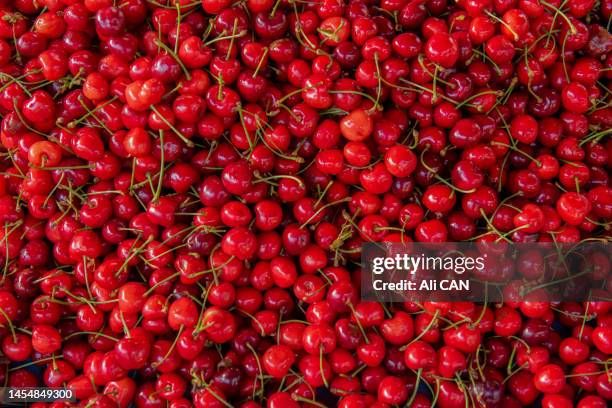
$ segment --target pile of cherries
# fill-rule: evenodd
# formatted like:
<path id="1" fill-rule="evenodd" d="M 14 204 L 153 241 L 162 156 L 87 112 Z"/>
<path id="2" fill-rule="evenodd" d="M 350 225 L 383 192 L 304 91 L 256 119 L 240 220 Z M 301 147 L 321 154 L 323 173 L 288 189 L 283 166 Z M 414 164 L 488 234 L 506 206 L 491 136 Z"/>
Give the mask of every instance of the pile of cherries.
<path id="1" fill-rule="evenodd" d="M 360 301 L 360 250 L 363 242 L 575 242 L 609 240 L 612 220 L 612 96 L 611 0 L 0 0 L 0 347 L 0 384 L 12 387 L 68 387 L 78 402 L 37 403 L 31 407 L 268 408 L 490 407 L 600 408 L 612 399 L 612 303 L 598 301 L 485 303 L 432 301 L 388 304 Z M 603 258 L 598 266 L 609 274 L 611 260 Z"/>

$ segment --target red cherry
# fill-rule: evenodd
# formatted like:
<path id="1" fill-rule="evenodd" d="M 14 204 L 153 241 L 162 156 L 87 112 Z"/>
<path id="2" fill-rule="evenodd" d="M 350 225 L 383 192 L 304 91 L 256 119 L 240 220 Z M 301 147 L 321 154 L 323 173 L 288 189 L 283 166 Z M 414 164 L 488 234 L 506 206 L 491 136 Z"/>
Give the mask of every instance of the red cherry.
<path id="1" fill-rule="evenodd" d="M 428 58 L 435 63 L 439 64 L 446 68 L 450 68 L 455 64 L 459 57 L 459 49 L 457 43 L 453 37 L 445 33 L 437 33 L 430 37 L 425 45 L 425 51 L 427 58 Z"/>
<path id="2" fill-rule="evenodd" d="M 553 364 L 549 364 L 540 368 L 536 373 L 533 380 L 536 388 L 540 391 L 548 394 L 552 394 L 560 392 L 565 384 L 565 377 L 563 371 L 560 366 Z"/>
<path id="3" fill-rule="evenodd" d="M 405 146 L 401 145 L 397 145 L 389 149 L 385 154 L 384 161 L 385 159 L 385 165 L 387 169 L 393 176 L 402 178 L 408 176 L 413 173 L 416 168 L 417 162 L 417 158 L 413 152 Z"/>
<path id="4" fill-rule="evenodd" d="M 568 192 L 561 195 L 556 205 L 557 211 L 559 215 L 564 221 L 570 225 L 579 225 L 589 213 L 591 210 L 591 204 L 587 197 L 581 194 L 573 192 Z"/>
<path id="5" fill-rule="evenodd" d="M 371 134 L 373 127 L 372 119 L 368 113 L 362 109 L 358 109 L 343 118 L 340 123 L 340 130 L 345 138 L 351 141 L 359 142 L 364 140 Z"/>

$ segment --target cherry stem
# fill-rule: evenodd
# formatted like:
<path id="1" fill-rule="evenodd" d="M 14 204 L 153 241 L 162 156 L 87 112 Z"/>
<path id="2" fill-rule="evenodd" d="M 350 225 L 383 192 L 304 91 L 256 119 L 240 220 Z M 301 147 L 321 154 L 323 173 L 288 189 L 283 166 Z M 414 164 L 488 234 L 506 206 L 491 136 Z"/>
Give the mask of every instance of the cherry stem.
<path id="1" fill-rule="evenodd" d="M 281 0 L 277 0 L 272 9 L 269 16 L 273 18 L 278 8 L 281 3 Z"/>
<path id="2" fill-rule="evenodd" d="M 233 25 L 232 34 L 226 55 L 226 61 L 230 61 L 229 60 L 231 56 L 232 49 L 233 49 L 236 37 L 236 32 L 238 25 L 238 19 L 236 18 L 235 17 Z"/>
<path id="3" fill-rule="evenodd" d="M 131 333 L 126 321 L 125 320 L 124 316 L 123 311 L 119 311 L 119 316 L 123 327 L 124 333 L 126 337 L 131 338 Z"/>
<path id="4" fill-rule="evenodd" d="M 101 332 L 81 331 L 79 332 L 75 332 L 70 334 L 63 338 L 64 341 L 68 340 L 74 337 L 81 335 L 93 335 L 97 337 L 102 337 L 116 342 L 120 340 L 119 339 Z"/>
<path id="5" fill-rule="evenodd" d="M 254 80 L 257 76 L 259 72 L 262 67 L 267 55 L 269 52 L 269 48 L 267 47 L 265 47 L 262 55 L 261 56 L 259 61 L 252 75 L 252 77 Z"/>
<path id="6" fill-rule="evenodd" d="M 178 52 L 180 27 L 182 19 L 180 2 L 176 2 L 175 6 L 177 14 L 177 18 L 176 29 L 175 33 L 176 37 L 174 47 L 174 54 L 175 56 Z"/>
<path id="7" fill-rule="evenodd" d="M 167 277 L 156 283 L 147 290 L 144 294 L 144 296 L 147 296 L 151 294 L 156 288 L 169 281 L 181 275 L 177 272 Z"/>
<path id="8" fill-rule="evenodd" d="M 415 383 L 413 391 L 409 399 L 406 404 L 407 408 L 408 407 L 412 406 L 412 404 L 418 393 L 419 385 L 421 380 L 422 368 L 420 368 L 417 370 Z"/>
<path id="9" fill-rule="evenodd" d="M 486 402 L 483 401 L 482 397 L 483 391 L 479 391 L 474 380 L 471 369 L 468 369 L 468 375 L 471 383 L 473 387 L 474 393 L 479 404 L 475 403 L 471 393 L 469 393 L 463 381 L 460 376 L 456 371 L 455 376 L 455 382 L 464 394 L 465 408 L 469 408 L 468 402 L 472 402 L 472 406 L 480 406 L 484 404 L 486 407 Z"/>
<path id="10" fill-rule="evenodd" d="M 184 325 L 181 325 L 173 341 L 173 342 L 168 350 L 161 360 L 155 362 L 150 365 L 154 368 L 155 368 L 162 364 L 170 355 L 176 346 L 178 340 L 184 329 Z"/>
<path id="11" fill-rule="evenodd" d="M 411 88 L 405 87 L 395 84 L 389 82 L 382 78 L 382 81 L 386 84 L 397 89 L 410 91 L 413 92 L 419 92 L 417 91 L 432 93 L 432 89 L 430 89 L 422 85 L 416 83 L 404 78 L 401 78 L 398 80 L 409 85 L 413 87 Z M 440 95 L 441 98 L 455 105 L 459 104 L 459 102 L 445 95 Z"/>
<path id="12" fill-rule="evenodd" d="M 378 53 L 375 53 L 374 58 L 377 76 L 377 82 L 378 80 L 376 92 L 377 94 L 376 99 L 371 109 L 370 108 L 370 113 L 372 113 L 377 110 L 379 109 L 379 104 L 380 98 L 382 94 L 382 82 L 383 80 L 382 75 L 380 69 L 378 58 Z"/>
<path id="13" fill-rule="evenodd" d="M 612 128 L 611 128 L 598 132 L 592 134 L 580 141 L 579 145 L 581 146 L 592 141 L 596 143 L 598 143 L 600 139 L 604 138 L 603 137 L 612 133 Z"/>
<path id="14" fill-rule="evenodd" d="M 304 87 L 306 88 L 302 88 L 296 89 L 290 92 L 283 96 L 275 102 L 279 105 L 283 103 L 283 102 L 291 97 L 300 93 L 306 90 L 314 88 L 315 87 Z"/>
<path id="15" fill-rule="evenodd" d="M 134 240 L 129 250 L 128 255 L 121 266 L 115 274 L 115 277 L 119 276 L 128 265 L 130 261 L 140 254 L 142 251 L 153 239 L 152 237 L 149 237 L 141 246 L 136 248 L 137 242 L 138 244 L 138 239 Z"/>
<path id="16" fill-rule="evenodd" d="M 464 106 L 469 105 L 468 103 L 473 100 L 477 98 L 485 95 L 492 94 L 496 95 L 498 97 L 503 95 L 504 94 L 500 92 L 502 91 L 487 90 L 485 91 L 471 95 L 455 106 L 458 109 Z"/>
<path id="17" fill-rule="evenodd" d="M 164 147 L 164 131 L 159 129 L 160 156 L 160 171 L 158 177 L 158 183 L 152 202 L 155 203 L 158 201 L 161 195 L 164 175 L 165 158 Z"/>
<path id="18" fill-rule="evenodd" d="M 562 278 L 549 282 L 547 282 L 534 286 L 528 288 L 523 286 L 520 292 L 520 296 L 523 297 L 528 294 L 540 289 L 557 285 L 561 283 L 574 280 L 579 277 L 583 275 L 587 275 L 591 273 L 591 270 L 588 269 L 579 273 Z"/>
<path id="19" fill-rule="evenodd" d="M 219 401 L 228 408 L 234 408 L 234 406 L 229 403 L 212 389 L 213 388 L 208 387 L 207 390 L 209 392 Z"/>
<path id="20" fill-rule="evenodd" d="M 156 44 L 163 49 L 178 63 L 182 70 L 187 80 L 191 80 L 191 76 L 188 69 L 186 67 L 182 61 L 174 51 L 167 46 L 164 42 L 157 38 L 156 43 Z M 176 42 L 178 43 L 178 38 Z"/>
<path id="21" fill-rule="evenodd" d="M 351 197 L 347 197 L 342 199 L 331 202 L 324 205 L 317 209 L 314 214 L 305 221 L 300 227 L 301 229 L 303 228 L 318 215 L 324 210 L 335 205 L 351 201 Z"/>
<path id="22" fill-rule="evenodd" d="M 168 121 L 159 111 L 154 105 L 150 105 L 150 109 L 157 114 L 160 118 L 188 147 L 193 147 L 194 145 L 192 141 L 187 138 Z"/>
<path id="23" fill-rule="evenodd" d="M 107 101 L 97 106 L 93 109 L 89 109 L 79 97 L 79 103 L 86 109 L 87 113 L 83 116 L 78 119 L 72 121 L 67 124 L 67 128 L 73 128 L 75 127 L 90 116 L 94 116 L 95 119 L 100 123 L 101 123 L 100 119 L 95 116 L 95 112 L 100 109 L 115 101 L 119 97 L 115 96 Z M 106 129 L 110 134 L 114 134 L 110 130 Z"/>
<path id="24" fill-rule="evenodd" d="M 345 241 L 350 238 L 353 234 L 352 230 L 354 223 L 351 222 L 352 220 L 349 214 L 345 211 L 343 211 L 342 216 L 345 221 L 342 225 L 340 231 L 338 235 L 330 245 L 330 249 L 334 250 L 334 263 L 336 267 L 339 264 L 338 257 L 342 258 L 342 255 L 340 255 L 340 249 L 344 244 Z M 354 216 L 356 218 L 358 210 Z"/>
<path id="25" fill-rule="evenodd" d="M 366 98 L 372 102 L 379 110 L 380 106 L 380 105 L 376 99 L 370 95 L 364 92 L 353 90 L 329 90 L 328 93 L 331 94 L 352 94 L 361 96 Z"/>
<path id="26" fill-rule="evenodd" d="M 525 363 L 523 364 L 514 370 L 513 371 L 509 365 L 508 370 L 508 375 L 504 379 L 502 382 L 502 384 L 504 384 L 513 376 L 520 371 L 527 367 L 528 363 Z"/>
<path id="27" fill-rule="evenodd" d="M 10 318 L 2 308 L 0 308 L 0 314 L 3 316 L 7 323 L 9 329 L 13 338 L 14 343 L 17 343 L 17 341 L 15 329 Z"/>
<path id="28" fill-rule="evenodd" d="M 434 169 L 427 165 L 424 159 L 424 154 L 429 150 L 429 145 L 421 152 L 420 159 L 421 163 L 425 169 L 429 172 L 433 174 L 436 179 L 449 187 L 453 190 L 465 194 L 469 194 L 475 192 L 476 190 L 475 188 L 470 190 L 464 190 L 457 187 L 440 176 L 437 173 Z"/>
<path id="29" fill-rule="evenodd" d="M 404 346 L 400 347 L 400 351 L 404 351 L 409 345 L 421 339 L 433 326 L 436 322 L 438 318 L 439 314 L 439 310 L 436 309 L 433 316 L 432 316 L 431 320 L 421 333 Z M 428 312 L 423 312 L 426 313 Z"/>
<path id="30" fill-rule="evenodd" d="M 247 34 L 247 32 L 243 30 L 235 34 L 222 36 L 217 37 L 210 40 L 204 43 L 205 46 L 210 46 L 210 45 L 220 41 L 231 39 L 234 37 L 241 37 Z M 212 23 L 211 26 L 215 26 Z"/>
<path id="31" fill-rule="evenodd" d="M 56 358 L 63 358 L 63 355 L 59 355 L 57 356 L 53 355 L 48 357 L 47 357 L 25 363 L 21 365 L 12 367 L 9 368 L 8 371 L 11 372 L 25 368 L 40 364 L 46 362 L 51 361 Z"/>
<path id="32" fill-rule="evenodd" d="M 238 308 L 237 310 L 246 315 L 254 321 L 259 327 L 261 332 L 260 333 L 263 338 L 265 335 L 265 329 L 262 324 L 261 324 L 257 318 L 248 312 L 242 309 Z"/>
<path id="33" fill-rule="evenodd" d="M 566 22 L 570 28 L 570 31 L 572 35 L 576 35 L 577 31 L 574 25 L 566 14 L 560 9 L 544 0 L 540 0 L 540 3 L 549 8 L 555 11 L 555 16 L 560 15 Z M 565 5 L 567 2 L 567 0 L 565 0 L 561 6 Z"/>
<path id="34" fill-rule="evenodd" d="M 305 161 L 302 157 L 293 155 L 294 156 L 289 156 L 278 150 L 274 147 L 269 145 L 265 139 L 266 138 L 262 136 L 260 139 L 266 147 L 270 150 L 276 155 L 284 159 L 294 161 L 300 163 L 304 163 Z"/>
<path id="35" fill-rule="evenodd" d="M 252 182 L 255 183 L 267 182 L 271 180 L 282 179 L 289 179 L 293 180 L 299 184 L 302 188 L 304 186 L 304 182 L 300 179 L 297 177 L 289 175 L 283 175 L 285 174 L 281 175 L 274 175 L 261 178 L 255 180 L 255 181 Z"/>
<path id="36" fill-rule="evenodd" d="M 260 361 L 259 356 L 255 349 L 252 346 L 250 342 L 246 342 L 246 346 L 252 353 L 256 361 L 258 367 L 259 373 L 260 374 L 256 377 L 259 377 L 261 386 L 260 390 L 260 394 L 261 396 L 265 395 L 265 386 L 263 374 L 263 369 Z M 253 399 L 255 395 L 255 388 L 253 391 Z"/>
<path id="37" fill-rule="evenodd" d="M 335 27 L 332 31 L 319 28 L 317 28 L 317 32 L 320 33 L 323 38 L 319 43 L 319 47 L 323 46 L 325 43 L 331 39 L 337 42 L 339 38 L 338 34 L 344 25 L 344 21 L 342 20 L 341 20 L 337 27 Z"/>
<path id="38" fill-rule="evenodd" d="M 313 206 L 313 208 L 317 208 L 320 204 L 324 198 L 327 193 L 329 189 L 333 184 L 333 182 L 331 179 L 327 184 L 323 191 L 319 193 L 319 196 L 317 200 Z M 319 192 L 319 185 L 317 185 L 317 189 Z"/>
<path id="39" fill-rule="evenodd" d="M 47 136 L 46 134 L 35 129 L 30 126 L 24 117 L 23 117 L 21 112 L 17 106 L 17 102 L 16 97 L 13 101 L 14 109 L 14 111 L 24 126 L 30 131 L 44 137 L 48 137 Z"/>
<path id="40" fill-rule="evenodd" d="M 473 52 L 477 55 L 479 55 L 482 57 L 483 61 L 490 63 L 495 69 L 497 73 L 501 73 L 501 68 L 485 53 L 476 48 L 473 48 Z"/>
<path id="41" fill-rule="evenodd" d="M 29 75 L 28 74 L 24 74 L 18 77 L 14 77 L 7 73 L 0 73 L 0 79 L 6 77 L 10 80 L 1 87 L 0 88 L 0 92 L 2 92 L 9 86 L 13 83 L 17 83 L 17 84 L 30 98 L 32 95 L 25 85 L 23 83 L 21 80 L 22 79 Z"/>
<path id="42" fill-rule="evenodd" d="M 472 328 L 477 328 L 477 327 L 484 317 L 486 313 L 487 309 L 488 299 L 488 289 L 489 289 L 487 280 L 486 282 L 485 280 L 485 286 L 484 301 L 482 306 L 482 310 L 477 320 L 472 323 Z"/>
<path id="43" fill-rule="evenodd" d="M 76 295 L 71 292 L 67 289 L 66 288 L 62 288 L 62 292 L 63 292 L 70 297 L 85 304 L 89 306 L 92 311 L 97 313 L 97 311 L 95 308 L 94 303 L 98 303 L 91 300 L 92 299 L 87 299 L 81 296 Z"/>
<path id="44" fill-rule="evenodd" d="M 367 368 L 368 366 L 364 364 L 354 370 L 350 375 L 350 377 L 354 378 L 355 377 L 361 372 Z"/>
<path id="45" fill-rule="evenodd" d="M 532 156 L 520 149 L 514 145 L 510 145 L 500 142 L 495 141 L 491 142 L 491 144 L 492 145 L 502 146 L 510 149 L 524 156 L 529 159 L 533 162 L 539 167 L 541 167 L 542 163 L 538 160 Z"/>
<path id="46" fill-rule="evenodd" d="M 439 397 L 440 387 L 439 379 L 437 378 L 435 379 L 436 383 L 436 386 L 435 393 L 432 400 L 431 405 L 431 407 L 436 407 L 437 401 Z M 429 386 L 429 384 L 426 380 L 425 384 Z"/>
<path id="47" fill-rule="evenodd" d="M 437 73 L 439 70 L 443 70 L 440 66 L 431 62 L 435 67 L 434 73 L 430 73 L 432 72 L 425 66 L 422 53 L 417 57 L 417 61 L 423 70 L 434 80 L 433 83 L 435 84 L 437 79 L 438 82 L 444 83 L 442 84 L 453 87 L 454 90 L 455 86 L 455 85 L 449 82 L 443 80 L 437 77 Z"/>
<path id="48" fill-rule="evenodd" d="M 9 224 L 7 223 L 4 224 L 4 236 L 0 240 L 1 244 L 4 240 L 5 248 L 5 252 L 6 252 L 4 256 L 5 260 L 5 264 L 3 270 L 3 278 L 5 278 L 8 271 L 10 255 L 9 257 L 9 245 L 8 238 L 23 224 L 23 220 L 19 220 L 12 225 L 9 230 Z"/>
<path id="49" fill-rule="evenodd" d="M 491 18 L 504 26 L 507 30 L 513 34 L 514 40 L 516 42 L 520 40 L 520 36 L 513 30 L 511 26 L 494 14 L 486 10 L 485 9 L 485 14 Z"/>
<path id="50" fill-rule="evenodd" d="M 356 323 L 363 337 L 366 344 L 369 344 L 370 342 L 368 338 L 365 330 L 360 321 L 358 317 L 355 309 L 352 303 L 350 301 L 346 304 L 350 309 L 355 319 L 355 323 Z"/>
<path id="51" fill-rule="evenodd" d="M 319 367 L 322 380 L 325 386 L 325 388 L 329 389 L 329 385 L 324 373 L 323 366 L 323 359 L 324 361 L 323 354 L 323 346 L 321 343 L 319 346 Z"/>

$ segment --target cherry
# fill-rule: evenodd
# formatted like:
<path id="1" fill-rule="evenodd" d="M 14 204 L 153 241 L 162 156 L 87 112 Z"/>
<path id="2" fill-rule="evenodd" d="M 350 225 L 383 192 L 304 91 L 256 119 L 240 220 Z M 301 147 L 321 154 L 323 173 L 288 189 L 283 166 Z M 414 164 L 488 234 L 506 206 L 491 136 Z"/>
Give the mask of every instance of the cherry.
<path id="1" fill-rule="evenodd" d="M 449 141 L 457 147 L 462 148 L 468 147 L 469 145 L 477 143 L 481 137 L 482 131 L 478 123 L 471 119 L 460 119 L 451 130 L 449 134 Z"/>
<path id="2" fill-rule="evenodd" d="M 364 140 L 371 134 L 373 127 L 372 119 L 368 113 L 360 108 L 352 112 L 341 120 L 340 125 L 340 129 L 343 136 L 350 141 L 359 142 Z"/>
<path id="3" fill-rule="evenodd" d="M 389 149 L 385 154 L 385 165 L 387 169 L 393 176 L 402 178 L 408 176 L 413 173 L 416 168 L 417 160 L 414 153 L 404 146 L 396 145 Z"/>
<path id="4" fill-rule="evenodd" d="M 405 354 L 405 362 L 408 367 L 414 370 L 423 369 L 425 370 L 432 369 L 437 365 L 437 355 L 434 349 L 428 344 L 422 341 L 417 341 L 412 343 L 411 343 L 406 347 Z"/>
<path id="5" fill-rule="evenodd" d="M 559 354 L 562 360 L 568 364 L 575 365 L 585 360 L 588 356 L 588 345 L 575 338 L 568 338 L 561 341 L 559 348 Z"/>
<path id="6" fill-rule="evenodd" d="M 565 384 L 565 380 L 563 370 L 557 365 L 549 364 L 540 368 L 536 373 L 534 377 L 534 386 L 540 391 L 548 394 L 552 394 L 560 392 Z"/>
<path id="7" fill-rule="evenodd" d="M 537 206 L 532 204 L 527 204 L 523 207 L 521 212 L 514 216 L 513 222 L 515 227 L 521 229 L 526 232 L 530 233 L 534 233 L 539 231 L 542 227 L 544 223 L 544 214 L 542 210 Z"/>
<path id="8" fill-rule="evenodd" d="M 528 144 L 532 143 L 536 140 L 538 133 L 538 123 L 532 116 L 528 115 L 518 115 L 520 116 L 515 116 L 510 124 L 510 133 L 512 137 L 522 143 Z"/>
<path id="9" fill-rule="evenodd" d="M 572 192 L 568 192 L 561 195 L 561 196 L 557 202 L 557 212 L 564 221 L 571 225 L 579 225 L 591 210 L 591 204 L 585 196 L 581 194 Z"/>
<path id="10" fill-rule="evenodd" d="M 446 185 L 439 184 L 429 187 L 425 192 L 423 198 L 423 203 L 427 209 L 431 211 L 444 213 L 449 211 L 455 206 L 456 198 L 454 191 Z"/>
<path id="11" fill-rule="evenodd" d="M 32 351 L 32 345 L 29 337 L 23 334 L 17 333 L 16 332 L 15 336 L 7 336 L 3 339 L 2 344 L 2 351 L 7 357 L 13 361 L 23 361 L 27 359 L 30 355 Z"/>
<path id="12" fill-rule="evenodd" d="M 160 102 L 164 92 L 163 84 L 158 79 L 152 78 L 145 81 L 141 80 L 135 81 L 125 87 L 125 98 L 127 103 L 130 108 L 136 111 L 143 111 Z"/>
<path id="13" fill-rule="evenodd" d="M 443 376 L 447 378 L 453 378 L 457 372 L 459 373 L 466 368 L 466 362 L 465 358 L 462 353 L 452 347 L 444 346 L 438 352 L 438 362 L 437 371 Z"/>
<path id="14" fill-rule="evenodd" d="M 610 344 L 610 327 L 596 327 L 593 332 L 593 342 L 596 347 L 601 351 L 607 354 L 611 347 Z"/>
<path id="15" fill-rule="evenodd" d="M 295 361 L 295 356 L 293 351 L 288 346 L 282 345 L 278 345 L 268 349 L 264 355 L 263 362 L 264 367 L 267 373 L 277 378 L 283 378 L 288 372 Z"/>
<path id="16" fill-rule="evenodd" d="M 441 32 L 433 35 L 428 39 L 425 45 L 425 55 L 433 62 L 441 65 L 447 68 L 452 67 L 456 62 L 459 57 L 459 49 L 456 40 L 450 35 Z"/>
<path id="17" fill-rule="evenodd" d="M 386 376 L 380 383 L 378 387 L 378 400 L 384 403 L 391 404 L 402 404 L 408 399 L 408 388 L 406 383 L 400 378 L 393 376 Z"/>
<path id="18" fill-rule="evenodd" d="M 138 333 L 135 337 L 132 330 L 132 337 L 123 339 L 116 343 L 114 350 L 119 360 L 118 359 L 119 364 L 122 368 L 127 370 L 131 369 L 135 369 L 143 367 L 147 360 L 150 353 L 151 347 L 149 339 L 143 334 Z"/>
<path id="19" fill-rule="evenodd" d="M 48 325 L 37 325 L 33 327 L 32 334 L 32 348 L 36 351 L 42 354 L 50 354 L 60 349 L 61 345 L 61 336 L 57 329 Z"/>
<path id="20" fill-rule="evenodd" d="M 319 387 L 325 385 L 331 376 L 331 368 L 328 362 L 324 359 L 319 358 L 318 356 L 306 355 L 300 359 L 299 364 L 298 362 L 299 369 L 307 383 L 314 387 Z"/>

